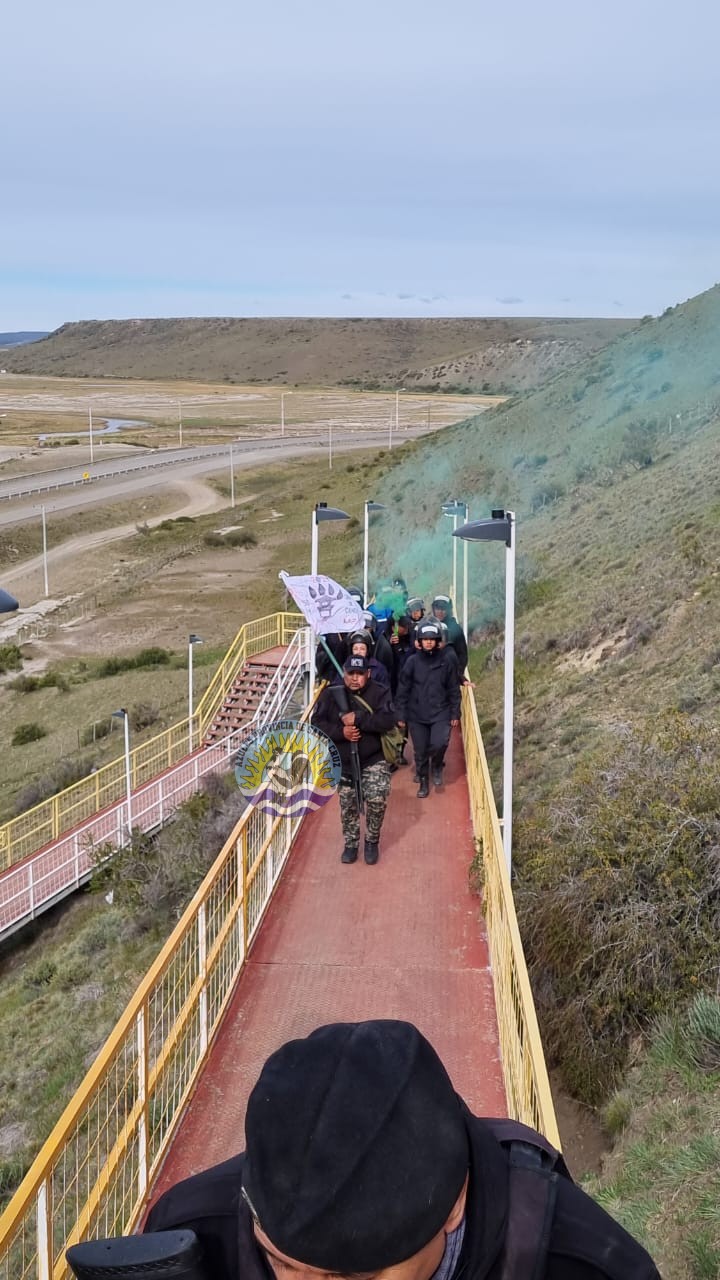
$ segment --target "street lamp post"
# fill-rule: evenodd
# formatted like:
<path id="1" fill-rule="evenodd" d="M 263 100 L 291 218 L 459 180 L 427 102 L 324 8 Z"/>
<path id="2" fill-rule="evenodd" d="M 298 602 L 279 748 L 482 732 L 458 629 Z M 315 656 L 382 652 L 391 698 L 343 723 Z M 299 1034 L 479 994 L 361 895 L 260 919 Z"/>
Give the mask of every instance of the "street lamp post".
<path id="1" fill-rule="evenodd" d="M 131 840 L 132 832 L 132 797 L 129 728 L 129 715 L 126 708 L 122 708 L 111 713 L 112 717 L 124 719 L 124 742 L 126 789 L 126 821 L 128 837 Z"/>
<path id="2" fill-rule="evenodd" d="M 203 639 L 194 633 L 191 633 L 188 638 L 188 714 L 189 736 L 189 753 L 191 754 L 193 750 L 194 725 L 193 720 L 193 651 L 194 645 L 203 643 Z"/>
<path id="3" fill-rule="evenodd" d="M 92 407 L 89 407 L 88 412 L 89 436 L 90 463 L 93 464 L 94 460 L 94 452 L 93 429 Z"/>
<path id="4" fill-rule="evenodd" d="M 179 439 L 179 445 L 182 449 L 183 439 L 182 405 L 178 401 L 178 417 Z"/>
<path id="5" fill-rule="evenodd" d="M 311 523 L 311 576 L 316 578 L 318 571 L 318 531 L 319 523 L 327 521 L 348 520 L 349 514 L 340 509 L 330 507 L 325 503 L 317 503 L 313 509 Z M 315 645 L 314 636 L 311 637 L 308 679 L 308 706 L 311 702 L 315 683 Z"/>
<path id="6" fill-rule="evenodd" d="M 47 549 L 46 509 L 45 505 L 41 505 L 42 533 L 43 557 L 44 585 L 44 593 L 46 598 L 49 597 L 48 562 Z"/>
<path id="7" fill-rule="evenodd" d="M 229 448 L 230 472 L 230 483 L 231 503 L 231 507 L 235 509 L 235 490 L 234 477 L 233 454 L 233 444 L 231 441 Z"/>
<path id="8" fill-rule="evenodd" d="M 290 395 L 293 393 L 289 391 L 281 391 L 281 436 L 285 436 L 285 410 L 284 403 L 286 395 Z"/>
<path id="9" fill-rule="evenodd" d="M 472 541 L 503 541 L 506 547 L 504 691 L 503 802 L 503 845 L 509 876 L 512 869 L 512 787 L 513 753 L 514 679 L 514 637 L 516 524 L 514 511 L 494 510 L 490 519 L 471 522 L 460 527 L 453 536 Z"/>
<path id="10" fill-rule="evenodd" d="M 332 469 L 332 422 L 329 422 L 328 426 L 329 428 L 329 469 Z"/>
<path id="11" fill-rule="evenodd" d="M 364 558 L 363 595 L 363 606 L 367 608 L 369 596 L 369 519 L 370 513 L 387 509 L 384 505 L 367 499 L 364 505 Z"/>
<path id="12" fill-rule="evenodd" d="M 453 518 L 453 536 L 458 528 L 458 518 L 461 517 L 466 523 L 468 518 L 468 508 L 466 503 L 458 499 L 442 504 L 443 515 Z M 453 542 L 453 567 L 452 590 L 453 605 L 457 606 L 457 543 Z M 467 551 L 465 549 L 464 574 L 463 630 L 467 633 Z"/>

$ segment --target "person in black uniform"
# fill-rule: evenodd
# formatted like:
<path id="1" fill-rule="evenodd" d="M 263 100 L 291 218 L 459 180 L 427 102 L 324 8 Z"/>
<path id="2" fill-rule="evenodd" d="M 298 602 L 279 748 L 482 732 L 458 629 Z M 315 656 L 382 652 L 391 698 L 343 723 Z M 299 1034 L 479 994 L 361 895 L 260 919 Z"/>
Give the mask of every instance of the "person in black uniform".
<path id="1" fill-rule="evenodd" d="M 433 782 L 436 787 L 442 786 L 444 760 L 449 740 L 451 728 L 458 725 L 460 716 L 460 689 L 455 656 L 440 647 L 441 631 L 438 622 L 426 621 L 417 626 L 416 634 L 420 647 L 405 663 L 399 682 L 396 700 L 398 724 L 402 730 L 407 724 L 413 744 L 417 778 L 419 782 L 418 798 L 426 798 L 429 794 L 429 767 L 432 762 Z"/>
<path id="2" fill-rule="evenodd" d="M 410 1022 L 386 1020 L 324 1025 L 305 1038 L 287 1042 L 268 1059 L 248 1100 L 245 1122 L 246 1151 L 169 1189 L 151 1209 L 144 1231 L 193 1229 L 204 1248 L 207 1275 L 214 1280 L 304 1280 L 349 1276 L 370 1280 L 597 1280 L 661 1280 L 648 1253 L 570 1178 L 561 1156 L 534 1130 L 508 1120 L 495 1121 L 474 1116 L 456 1092 L 435 1049 Z"/>
<path id="3" fill-rule="evenodd" d="M 446 595 L 436 595 L 432 602 L 432 609 L 435 619 L 446 624 L 448 632 L 448 645 L 454 649 L 458 662 L 461 677 L 464 676 L 468 659 L 468 650 L 466 638 L 462 628 L 454 616 L 452 599 Z"/>

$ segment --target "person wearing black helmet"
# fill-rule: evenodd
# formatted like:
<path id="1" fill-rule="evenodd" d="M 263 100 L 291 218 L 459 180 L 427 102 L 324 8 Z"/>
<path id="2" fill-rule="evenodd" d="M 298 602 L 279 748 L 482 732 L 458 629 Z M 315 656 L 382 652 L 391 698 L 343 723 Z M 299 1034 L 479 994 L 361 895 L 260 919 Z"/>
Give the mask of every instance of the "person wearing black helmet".
<path id="1" fill-rule="evenodd" d="M 467 669 L 468 649 L 465 635 L 453 612 L 453 604 L 450 596 L 439 594 L 433 598 L 432 609 L 434 618 L 446 625 L 448 632 L 448 645 L 454 649 L 458 662 L 461 678 Z"/>
<path id="2" fill-rule="evenodd" d="M 211 1280 L 324 1280 L 339 1276 L 365 1280 L 583 1280 L 661 1280 L 646 1250 L 572 1180 L 561 1154 L 536 1130 L 512 1120 L 476 1117 L 458 1094 L 437 1051 L 413 1024 L 395 1018 L 325 1025 L 282 1045 L 265 1062 L 246 1105 L 244 1152 L 171 1186 L 151 1208 L 144 1232 L 189 1229 L 197 1233 Z"/>
<path id="3" fill-rule="evenodd" d="M 372 655 L 385 667 L 389 684 L 392 680 L 393 666 L 393 656 L 389 641 L 379 626 L 377 616 L 372 612 L 366 609 L 363 614 L 363 625 L 371 634 L 373 647 Z"/>
<path id="4" fill-rule="evenodd" d="M 372 637 L 369 631 L 365 629 L 361 629 L 346 636 L 347 656 L 360 656 L 367 660 L 372 677 L 378 684 L 388 688 L 392 685 L 385 666 L 374 657 L 373 651 L 374 647 Z M 339 673 L 333 671 L 332 683 L 341 683 L 343 678 Z"/>
<path id="5" fill-rule="evenodd" d="M 418 798 L 426 798 L 429 793 L 429 770 L 432 763 L 433 784 L 437 787 L 442 785 L 443 768 L 451 727 L 458 726 L 460 714 L 460 692 L 455 658 L 447 651 L 441 648 L 441 629 L 436 621 L 420 622 L 416 630 L 416 638 L 420 648 L 406 661 L 400 677 L 396 701 L 398 724 L 402 730 L 407 723 L 413 744 L 417 777 L 419 782 Z"/>
<path id="6" fill-rule="evenodd" d="M 420 597 L 411 597 L 407 602 L 406 609 L 406 613 L 410 618 L 413 625 L 414 630 L 423 619 L 425 615 L 425 610 L 424 599 Z"/>

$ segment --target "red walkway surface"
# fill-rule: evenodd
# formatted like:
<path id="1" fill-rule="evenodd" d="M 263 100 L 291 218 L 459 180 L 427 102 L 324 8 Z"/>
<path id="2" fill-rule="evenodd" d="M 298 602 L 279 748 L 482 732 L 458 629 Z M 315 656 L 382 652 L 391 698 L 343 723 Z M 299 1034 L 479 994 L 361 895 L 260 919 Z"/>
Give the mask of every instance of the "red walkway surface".
<path id="1" fill-rule="evenodd" d="M 480 900 L 468 888 L 468 870 L 474 851 L 460 733 L 454 730 L 446 771 L 446 786 L 423 801 L 416 799 L 411 767 L 395 773 L 377 864 L 340 864 L 342 843 L 337 799 L 306 819 L 223 1023 L 211 1055 L 151 1194 L 153 1198 L 178 1180 L 229 1157 L 244 1148 L 244 1116 L 247 1097 L 267 1056 L 285 1040 L 303 1035 L 324 1022 L 373 1018 L 403 1018 L 415 1022 L 440 1052 L 458 1091 L 477 1114 L 507 1115 L 499 1054 L 494 999 Z"/>

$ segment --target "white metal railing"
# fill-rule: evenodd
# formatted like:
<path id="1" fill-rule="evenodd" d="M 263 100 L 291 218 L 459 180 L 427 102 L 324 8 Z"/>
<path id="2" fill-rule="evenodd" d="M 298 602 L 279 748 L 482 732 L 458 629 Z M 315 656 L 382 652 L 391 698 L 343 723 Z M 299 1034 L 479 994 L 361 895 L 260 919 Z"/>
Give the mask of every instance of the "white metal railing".
<path id="1" fill-rule="evenodd" d="M 93 850 L 106 842 L 120 848 L 127 840 L 127 803 L 124 797 L 65 835 L 53 844 L 20 862 L 0 878 L 0 940 L 14 931 L 88 880 L 94 869 Z M 227 771 L 241 743 L 251 734 L 284 714 L 308 665 L 311 635 L 306 627 L 295 632 L 251 720 L 220 740 L 187 757 L 177 765 L 132 792 L 132 826 L 147 832 L 158 829 L 181 803 L 198 790 L 203 777 L 214 771 Z"/>

